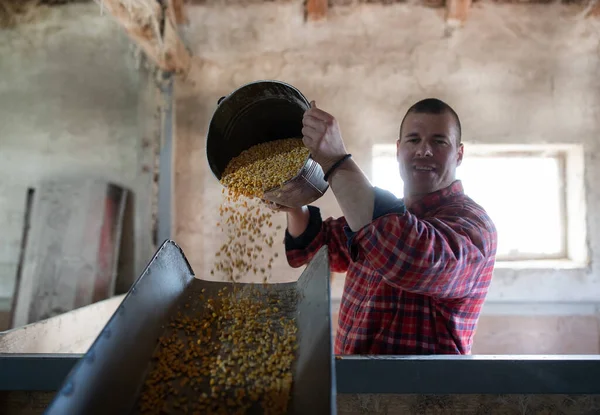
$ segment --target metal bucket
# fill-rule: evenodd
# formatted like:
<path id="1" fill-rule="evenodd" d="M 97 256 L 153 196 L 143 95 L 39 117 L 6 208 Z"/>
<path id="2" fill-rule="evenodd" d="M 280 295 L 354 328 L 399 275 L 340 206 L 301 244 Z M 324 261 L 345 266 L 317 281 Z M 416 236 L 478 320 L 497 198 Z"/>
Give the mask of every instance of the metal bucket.
<path id="1" fill-rule="evenodd" d="M 254 82 L 241 87 L 219 100 L 215 111 L 210 121 L 206 143 L 208 163 L 214 175 L 220 180 L 226 167 L 231 160 L 254 145 L 285 138 L 302 138 L 302 118 L 304 113 L 310 106 L 309 102 L 300 91 L 288 84 L 278 81 L 267 80 Z M 264 199 L 289 207 L 299 207 L 313 202 L 322 196 L 328 188 L 321 166 L 309 156 L 300 172 L 294 177 L 279 187 L 265 192 Z"/>

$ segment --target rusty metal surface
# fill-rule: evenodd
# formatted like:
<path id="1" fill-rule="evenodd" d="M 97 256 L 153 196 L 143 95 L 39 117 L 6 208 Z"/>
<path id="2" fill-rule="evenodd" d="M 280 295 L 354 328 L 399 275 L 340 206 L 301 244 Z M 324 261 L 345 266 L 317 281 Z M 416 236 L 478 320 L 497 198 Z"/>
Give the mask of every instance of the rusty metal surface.
<path id="1" fill-rule="evenodd" d="M 304 113 L 310 106 L 309 101 L 297 88 L 283 82 L 271 80 L 251 82 L 237 89 L 219 101 L 210 122 L 206 142 L 207 159 L 212 172 L 219 181 L 227 165 L 232 159 L 251 147 L 258 144 L 286 138 L 302 138 L 302 118 Z M 280 187 L 266 192 L 264 199 L 289 207 L 299 207 L 313 202 L 325 194 L 329 186 L 325 180 L 321 166 L 309 157 L 299 173 Z"/>
<path id="2" fill-rule="evenodd" d="M 181 249 L 172 241 L 166 241 L 161 247 L 89 350 L 72 370 L 46 412 L 48 415 L 81 414 L 128 414 L 137 413 L 138 401 L 143 381 L 152 364 L 152 357 L 159 337 L 167 332 L 167 323 L 172 315 L 180 311 L 192 314 L 195 307 L 186 307 L 203 289 L 206 300 L 216 295 L 219 290 L 232 283 L 207 281 L 196 279 Z M 296 282 L 269 285 L 267 289 L 261 286 L 256 287 L 264 294 L 277 296 L 283 303 L 282 310 L 289 316 L 295 316 L 298 327 L 299 350 L 293 371 L 292 394 L 288 414 L 336 414 L 336 389 L 331 332 L 331 318 L 327 248 L 323 247 Z M 239 284 L 244 289 L 249 289 L 250 284 Z"/>

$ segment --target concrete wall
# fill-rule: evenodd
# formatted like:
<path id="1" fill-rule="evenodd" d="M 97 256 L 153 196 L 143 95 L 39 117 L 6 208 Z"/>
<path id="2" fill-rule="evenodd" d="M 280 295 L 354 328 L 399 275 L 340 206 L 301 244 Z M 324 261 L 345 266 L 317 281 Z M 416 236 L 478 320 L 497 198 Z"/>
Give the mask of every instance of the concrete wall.
<path id="1" fill-rule="evenodd" d="M 209 278 L 214 255 L 224 238 L 213 225 L 217 222 L 221 188 L 208 169 L 204 148 L 207 125 L 219 97 L 248 82 L 260 79 L 277 79 L 289 82 L 338 118 L 349 151 L 366 172 L 371 172 L 371 144 L 394 142 L 401 117 L 411 103 L 426 96 L 437 96 L 451 103 L 462 117 L 465 141 L 477 143 L 581 143 L 585 151 L 586 220 L 592 265 L 573 269 L 497 269 L 475 348 L 476 353 L 598 352 L 598 333 L 595 303 L 600 295 L 600 189 L 600 166 L 595 162 L 600 152 L 597 136 L 600 132 L 600 89 L 598 43 L 599 21 L 580 19 L 577 9 L 555 5 L 501 5 L 482 2 L 472 9 L 466 28 L 449 37 L 444 36 L 442 11 L 411 5 L 368 5 L 334 8 L 327 22 L 308 24 L 303 22 L 303 1 L 235 6 L 196 6 L 188 8 L 191 24 L 185 34 L 195 56 L 192 74 L 177 85 L 176 240 L 184 247 L 198 276 Z M 317 203 L 327 216 L 341 214 L 330 192 Z M 295 279 L 297 271 L 288 269 L 281 255 L 275 267 L 275 277 L 281 280 Z M 510 182 L 502 189 L 490 189 L 510 195 Z M 580 347 L 573 346 L 573 339 L 581 340 Z M 541 311 L 534 303 L 546 302 Z"/>
<path id="2" fill-rule="evenodd" d="M 147 78 L 136 66 L 136 61 L 128 40 L 119 27 L 108 15 L 101 15 L 98 5 L 92 3 L 41 9 L 32 23 L 9 30 L 0 30 L 0 178 L 0 228 L 2 232 L 0 243 L 0 308 L 6 308 L 14 290 L 15 275 L 20 247 L 27 187 L 35 187 L 37 181 L 49 175 L 86 176 L 104 178 L 126 187 L 136 194 L 138 214 L 151 218 L 150 194 L 153 171 L 152 164 L 143 171 L 141 164 L 147 161 L 153 150 L 150 141 L 144 150 L 140 145 L 151 115 L 144 107 L 148 95 Z M 142 238 L 150 244 L 150 222 L 146 219 L 147 234 Z"/>

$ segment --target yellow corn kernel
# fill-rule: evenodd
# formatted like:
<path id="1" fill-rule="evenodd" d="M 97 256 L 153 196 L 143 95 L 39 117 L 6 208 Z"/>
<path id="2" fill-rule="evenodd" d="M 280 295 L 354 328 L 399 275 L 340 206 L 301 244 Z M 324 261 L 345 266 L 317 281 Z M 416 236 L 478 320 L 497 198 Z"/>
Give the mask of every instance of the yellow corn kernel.
<path id="1" fill-rule="evenodd" d="M 289 138 L 277 140 L 256 145 L 243 152 L 229 162 L 222 176 L 221 183 L 235 194 L 250 197 L 263 197 L 264 193 L 280 186 L 297 175 L 305 164 L 310 152 L 304 145 L 301 138 Z"/>

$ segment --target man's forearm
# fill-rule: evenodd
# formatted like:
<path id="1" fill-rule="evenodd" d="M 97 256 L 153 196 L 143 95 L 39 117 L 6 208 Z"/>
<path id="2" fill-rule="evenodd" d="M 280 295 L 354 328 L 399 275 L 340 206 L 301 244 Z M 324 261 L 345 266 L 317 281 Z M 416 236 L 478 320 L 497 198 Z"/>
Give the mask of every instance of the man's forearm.
<path id="1" fill-rule="evenodd" d="M 329 180 L 330 186 L 351 230 L 355 232 L 362 228 L 371 222 L 373 217 L 374 201 L 374 191 L 373 187 L 366 176 L 358 166 L 352 159 L 349 159 L 334 171 Z"/>
<path id="2" fill-rule="evenodd" d="M 303 206 L 303 207 L 296 209 L 291 210 L 287 212 L 287 225 L 289 234 L 293 237 L 296 238 L 303 234 L 307 228 L 309 222 L 310 216 L 309 211 L 307 206 Z"/>

